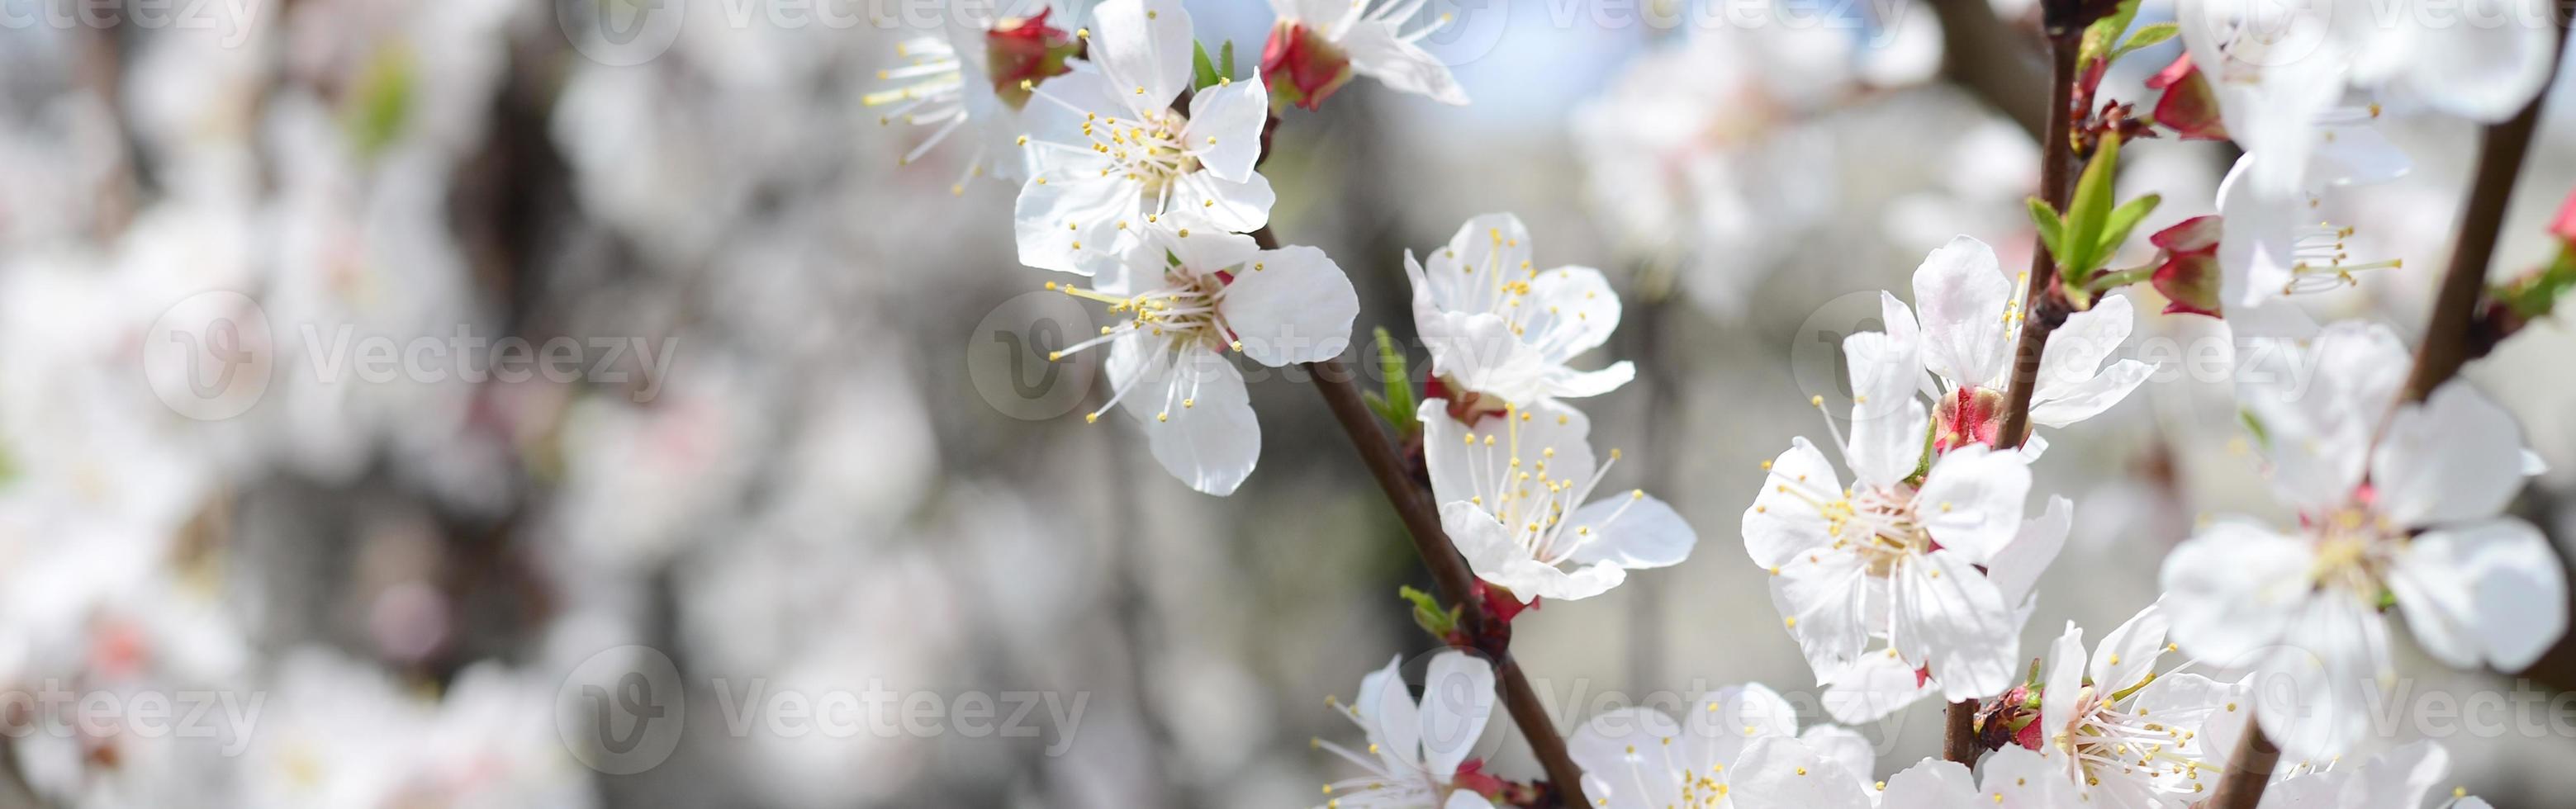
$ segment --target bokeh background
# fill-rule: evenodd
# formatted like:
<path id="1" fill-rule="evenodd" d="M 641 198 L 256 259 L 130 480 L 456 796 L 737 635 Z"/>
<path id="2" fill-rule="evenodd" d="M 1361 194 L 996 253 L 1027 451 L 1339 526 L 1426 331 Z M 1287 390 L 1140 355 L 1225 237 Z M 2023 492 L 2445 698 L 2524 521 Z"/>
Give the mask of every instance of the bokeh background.
<path id="1" fill-rule="evenodd" d="M 1345 772 L 1308 739 L 1357 737 L 1324 702 L 1391 658 L 1430 652 L 1395 589 L 1425 581 L 1398 524 L 1308 385 L 1289 374 L 1255 376 L 1266 454 L 1238 495 L 1201 497 L 1163 473 L 1123 422 L 1082 423 L 1104 394 L 1087 363 L 1042 364 L 1048 343 L 1102 324 L 1013 260 L 1005 183 L 955 183 L 967 154 L 953 144 L 902 162 L 925 133 L 861 103 L 906 37 L 894 0 L 228 0 L 0 0 L 0 668 L 1 806 L 1300 806 Z M 1531 225 L 1540 263 L 1601 266 L 1622 288 L 1627 316 L 1604 357 L 1638 361 L 1639 381 L 1587 403 L 1598 444 L 1628 450 L 1608 486 L 1642 486 L 1673 503 L 1701 533 L 1689 562 L 1518 620 L 1515 649 L 1566 727 L 1605 708 L 1759 680 L 1813 711 L 1813 687 L 1734 528 L 1762 476 L 1756 462 L 1826 427 L 1807 397 L 1832 393 L 1832 351 L 1933 246 L 1965 232 L 2026 263 L 2038 80 L 2027 0 L 1898 0 L 1797 6 L 1831 25 L 1708 25 L 1600 0 L 1469 0 L 1431 41 L 1475 102 L 1448 108 L 1357 81 L 1318 112 L 1288 114 L 1265 171 L 1279 190 L 1276 232 L 1334 255 L 1362 292 L 1361 325 L 1408 336 L 1401 254 L 1440 245 L 1469 215 L 1511 210 Z M 2077 501 L 2076 535 L 2041 587 L 2026 652 L 2074 619 L 2100 634 L 2153 599 L 2161 556 L 2210 512 L 2271 514 L 2220 366 L 2213 374 L 2172 367 L 2107 415 L 2057 435 L 2039 480 Z M 2305 306 L 2420 329 L 2475 150 L 2470 124 L 2392 109 L 2384 125 L 2416 160 L 2405 179 L 2336 197 L 2356 254 L 2405 262 Z M 2492 734 L 2399 722 L 2372 746 L 2438 735 L 2454 752 L 2454 780 L 2504 806 L 2548 806 L 2576 788 L 2576 661 L 2553 656 L 2530 678 L 2442 669 L 2399 643 L 2410 705 L 2511 693 L 2532 722 Z M 2515 506 L 2566 545 L 2576 530 L 2576 334 L 2541 323 L 2468 373 L 2510 407 L 2550 467 Z M 865 694 L 1041 701 L 1014 733 L 780 731 L 774 695 Z M 457 337 L 568 345 L 575 375 L 354 374 L 340 338 L 453 346 Z M 2543 227 L 2576 178 L 2576 106 L 2554 99 L 2512 208 L 2498 272 L 2536 265 L 2557 249 Z M 2132 146 L 2124 188 L 2165 194 L 2147 229 L 2210 211 L 2227 146 L 2166 141 Z M 216 401 L 170 399 L 173 332 L 267 367 L 266 383 Z M 1272 15 L 1256 0 L 1189 0 L 1202 38 L 1257 55 Z M 1939 706 L 1927 703 L 1872 728 L 1884 774 L 1938 749 Z M 2228 345 L 2223 330 L 2145 302 L 2132 344 Z M 644 706 L 663 713 L 641 758 L 602 754 L 590 723 Z M 142 717 L 153 700 L 258 709 L 254 721 L 207 720 L 195 737 Z M 1536 777 L 1522 744 L 1500 720 L 1486 736 L 1495 773 Z M 2105 92 L 2130 99 L 2171 45 L 2128 60 Z M 644 15 L 641 37 L 601 33 L 608 13 Z M 103 696 L 68 707 L 19 699 L 42 691 Z"/>

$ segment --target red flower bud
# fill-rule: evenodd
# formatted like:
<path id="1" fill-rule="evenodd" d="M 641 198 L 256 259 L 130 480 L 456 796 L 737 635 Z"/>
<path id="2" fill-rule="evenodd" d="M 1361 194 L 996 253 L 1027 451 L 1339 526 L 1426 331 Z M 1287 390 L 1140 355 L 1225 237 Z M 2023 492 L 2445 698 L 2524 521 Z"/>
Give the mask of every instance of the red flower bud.
<path id="1" fill-rule="evenodd" d="M 1046 21 L 1052 9 L 1045 9 L 1033 17 L 1000 19 L 986 35 L 987 65 L 997 96 L 1014 109 L 1024 107 L 1031 93 L 1021 86 L 1024 81 L 1033 83 L 1070 72 L 1067 61 L 1082 48 L 1068 33 L 1047 26 Z"/>
<path id="2" fill-rule="evenodd" d="M 1314 29 L 1294 20 L 1282 20 L 1275 25 L 1265 46 L 1261 64 L 1261 73 L 1273 97 L 1274 108 L 1284 102 L 1312 111 L 1328 97 L 1354 78 L 1354 71 L 1346 52 Z"/>
<path id="3" fill-rule="evenodd" d="M 2222 229 L 2222 219 L 2215 215 L 2206 215 L 2186 220 L 2152 235 L 2149 240 L 2160 249 L 2159 264 L 2150 277 L 2151 284 L 2169 300 L 2164 313 L 2183 313 L 2221 317 L 2221 303 L 2219 297 L 2221 269 L 2216 255 Z"/>
<path id="4" fill-rule="evenodd" d="M 2189 140 L 2225 140 L 2229 137 L 2224 125 L 2215 93 L 2205 76 L 2192 62 L 2188 53 L 2183 53 L 2172 63 L 2145 82 L 2146 87 L 2164 91 L 2153 111 L 2155 121 L 2176 131 L 2181 138 Z"/>

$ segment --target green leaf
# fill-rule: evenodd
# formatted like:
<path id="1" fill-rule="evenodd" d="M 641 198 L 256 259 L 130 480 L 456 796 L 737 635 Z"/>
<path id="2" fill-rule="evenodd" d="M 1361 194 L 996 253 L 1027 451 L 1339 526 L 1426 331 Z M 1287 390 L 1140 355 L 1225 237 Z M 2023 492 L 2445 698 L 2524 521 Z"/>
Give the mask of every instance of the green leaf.
<path id="1" fill-rule="evenodd" d="M 2095 253 L 2105 261 L 2114 255 L 2139 222 L 2160 203 L 2160 195 L 2148 194 L 2123 204 L 2111 212 L 2101 239 L 2095 246 Z"/>
<path id="2" fill-rule="evenodd" d="M 1202 89 L 1219 84 L 1221 79 L 1203 43 L 1194 43 L 1194 50 L 1192 59 L 1194 83 L 1194 89 Z"/>
<path id="3" fill-rule="evenodd" d="M 2034 196 L 2027 199 L 2029 214 L 2043 245 L 2050 253 L 2052 257 L 2061 255 L 2063 251 L 2060 244 L 2064 223 L 2058 213 L 2043 200 Z"/>
<path id="4" fill-rule="evenodd" d="M 2068 252 L 2055 254 L 2061 276 L 2070 287 L 2077 287 L 2105 259 L 2095 251 L 2101 242 L 2114 206 L 2114 186 L 2120 141 L 2116 132 L 2104 135 L 2099 147 L 2082 172 L 2069 205 L 2059 240 Z"/>
<path id="5" fill-rule="evenodd" d="M 2114 60 L 2129 53 L 2158 45 L 2177 37 L 2180 29 L 2178 23 L 2167 21 L 2143 25 L 2130 35 L 2128 39 L 2110 54 L 2110 58 Z"/>
<path id="6" fill-rule="evenodd" d="M 2112 46 L 2127 29 L 2137 13 L 2140 0 L 2122 0 L 2113 12 L 2095 21 L 2086 27 L 2081 38 L 2077 62 L 2079 69 L 2096 60 L 2107 62 L 2119 55 L 2112 52 Z"/>
<path id="7" fill-rule="evenodd" d="M 1220 55 L 1221 62 L 1220 69 L 1220 75 L 1227 80 L 1239 79 L 1235 72 L 1235 47 L 1230 39 L 1222 43 Z"/>
<path id="8" fill-rule="evenodd" d="M 362 155 L 374 156 L 403 133 L 412 114 L 415 98 L 415 66 L 412 51 L 403 47 L 391 47 L 380 50 L 363 69 L 356 82 L 354 106 L 347 111 L 344 121 L 351 140 Z"/>
<path id="9" fill-rule="evenodd" d="M 1435 638 L 1445 642 L 1457 629 L 1463 614 L 1458 606 L 1443 610 L 1435 598 L 1429 594 L 1409 586 L 1402 586 L 1399 591 L 1399 596 L 1413 604 L 1412 614 L 1416 623 Z"/>
<path id="10" fill-rule="evenodd" d="M 1420 426 L 1415 414 L 1417 405 L 1404 352 L 1383 326 L 1374 330 L 1385 394 L 1380 399 L 1384 405 L 1384 414 L 1400 436 L 1408 436 Z"/>

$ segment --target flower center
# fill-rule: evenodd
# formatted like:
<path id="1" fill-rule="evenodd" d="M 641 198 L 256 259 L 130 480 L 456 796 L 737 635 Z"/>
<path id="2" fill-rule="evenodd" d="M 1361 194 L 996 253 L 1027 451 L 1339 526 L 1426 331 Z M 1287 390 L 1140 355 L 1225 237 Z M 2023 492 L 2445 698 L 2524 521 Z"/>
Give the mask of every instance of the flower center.
<path id="1" fill-rule="evenodd" d="M 1580 526 L 1568 533 L 1566 518 L 1583 503 L 1622 454 L 1614 447 L 1608 461 L 1579 481 L 1549 468 L 1557 453 L 1555 446 L 1522 441 L 1521 426 L 1535 418 L 1533 413 L 1512 406 L 1500 414 L 1506 425 L 1498 443 L 1495 433 L 1463 436 L 1471 454 L 1468 466 L 1473 494 L 1469 500 L 1505 526 L 1532 559 L 1551 565 L 1561 563 L 1619 519 L 1631 505 L 1643 498 L 1643 491 L 1636 491 L 1599 525 Z"/>
<path id="2" fill-rule="evenodd" d="M 1049 353 L 1050 361 L 1128 336 L 1141 335 L 1156 341 L 1151 350 L 1178 353 L 1196 345 L 1213 352 L 1242 349 L 1224 315 L 1223 304 L 1232 276 L 1228 270 L 1191 268 L 1167 254 L 1167 268 L 1160 288 L 1124 297 L 1049 281 L 1046 288 L 1109 305 L 1110 314 L 1130 314 L 1130 318 L 1100 329 L 1097 335 Z M 1086 421 L 1094 421 L 1124 398 L 1136 379 L 1113 380 L 1113 396 L 1099 408 L 1086 416 Z M 1177 386 L 1169 394 L 1176 397 L 1179 408 L 1195 407 L 1195 396 Z M 1139 377 L 1154 368 L 1153 361 L 1138 364 Z M 1166 401 L 1158 419 L 1168 419 L 1173 402 Z M 1256 261 L 1251 267 L 1257 271 L 1262 268 Z"/>
<path id="3" fill-rule="evenodd" d="M 2405 535 L 2385 517 L 2362 505 L 2353 505 L 2333 512 L 2315 521 L 2316 552 L 2310 576 L 2318 589 L 2342 591 L 2374 604 L 2384 601 L 2387 591 L 2383 574 L 2388 568 L 2391 553 L 2405 542 Z"/>

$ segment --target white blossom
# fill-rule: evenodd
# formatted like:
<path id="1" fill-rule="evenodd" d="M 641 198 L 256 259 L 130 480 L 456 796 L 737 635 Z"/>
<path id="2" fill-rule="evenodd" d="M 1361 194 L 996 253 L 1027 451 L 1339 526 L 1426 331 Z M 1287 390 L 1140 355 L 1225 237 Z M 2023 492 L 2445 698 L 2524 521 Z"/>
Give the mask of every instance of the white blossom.
<path id="1" fill-rule="evenodd" d="M 1606 591 L 1624 581 L 1628 570 L 1669 566 L 1683 561 L 1697 541 L 1696 534 L 1671 507 L 1637 489 L 1593 499 L 1594 493 L 1620 455 L 1614 448 L 1607 463 L 1596 465 L 1588 438 L 1590 422 L 1580 411 L 1548 399 L 1479 417 L 1471 426 L 1452 417 L 1450 402 L 1436 398 L 1423 401 L 1417 414 L 1424 426 L 1424 454 L 1444 528 L 1480 579 L 1509 588 L 1519 598 L 1583 599 Z"/>
<path id="2" fill-rule="evenodd" d="M 1252 238 L 1210 227 L 1193 218 L 1174 217 L 1136 229 L 1140 237 L 1104 275 L 1098 288 L 1059 287 L 1069 294 L 1109 304 L 1111 313 L 1130 317 L 1056 353 L 1054 357 L 1104 344 L 1110 347 L 1106 369 L 1114 393 L 1088 420 L 1119 404 L 1146 431 L 1152 453 L 1168 471 L 1201 493 L 1228 495 L 1251 473 L 1260 452 L 1260 434 L 1241 373 L 1222 355 L 1234 351 L 1269 366 L 1316 362 L 1342 354 L 1359 307 L 1355 291 L 1338 266 L 1319 250 L 1301 245 L 1262 251 Z"/>
<path id="3" fill-rule="evenodd" d="M 1568 755 L 1584 769 L 1583 790 L 1599 806 L 1614 809 L 1660 809 L 1681 806 L 1709 809 L 1757 807 L 1869 806 L 1866 779 L 1876 759 L 1870 744 L 1856 732 L 1837 726 L 1821 725 L 1800 730 L 1793 707 L 1773 691 L 1756 683 L 1710 691 L 1675 718 L 1649 707 L 1634 707 L 1597 714 L 1567 739 Z"/>
<path id="4" fill-rule="evenodd" d="M 2250 668 L 2265 678 L 2286 678 L 2287 687 L 2258 689 L 2299 700 L 2262 699 L 2258 713 L 2265 731 L 2298 756 L 2326 756 L 2344 752 L 2364 732 L 2365 695 L 2395 678 L 2387 616 L 2392 605 L 2427 652 L 2450 665 L 2520 670 L 2560 637 L 2566 622 L 2565 585 L 2559 562 L 2536 527 L 2501 512 L 2522 484 L 2525 466 L 2521 439 L 2510 414 L 2462 381 L 2447 382 L 2424 401 L 2390 408 L 2412 362 L 2396 335 L 2384 326 L 2339 321 L 2304 351 L 2285 341 L 2259 341 L 2255 358 L 2240 374 L 2239 397 L 2269 443 L 2270 475 L 2275 495 L 2299 512 L 2300 527 L 2287 533 L 2246 518 L 2221 518 L 2173 551 L 2161 573 L 2176 639 L 2186 652 L 2217 665 Z"/>
<path id="5" fill-rule="evenodd" d="M 1460 777 L 1477 775 L 1482 763 L 1468 756 L 1488 723 L 1496 698 L 1494 670 L 1486 661 L 1455 649 L 1431 657 L 1423 695 L 1418 701 L 1410 693 L 1400 672 L 1401 656 L 1364 678 L 1352 703 L 1344 707 L 1335 699 L 1334 708 L 1360 728 L 1367 744 L 1360 752 L 1320 738 L 1312 743 L 1360 768 L 1364 775 L 1327 784 L 1323 789 L 1330 806 L 1352 809 L 1491 809 L 1493 804 Z"/>
<path id="6" fill-rule="evenodd" d="M 1255 171 L 1270 107 L 1259 78 L 1225 82 L 1196 91 L 1184 111 L 1173 109 L 1174 100 L 1191 88 L 1194 42 L 1189 15 L 1176 0 L 1110 0 L 1095 9 L 1096 28 L 1089 45 L 1090 62 L 1032 88 L 1029 156 L 1035 173 L 1022 188 L 1014 210 L 1019 259 L 1030 266 L 1089 275 L 1100 273 L 1136 242 L 1138 230 L 1180 212 L 1192 213 L 1216 229 L 1248 233 L 1266 225 L 1274 196 L 1268 181 Z"/>
<path id="7" fill-rule="evenodd" d="M 1485 214 L 1468 220 L 1448 244 L 1423 262 L 1407 252 L 1405 268 L 1412 284 L 1414 316 L 1419 335 L 1433 358 L 1433 374 L 1442 380 L 1450 399 L 1465 408 L 1488 409 L 1504 404 L 1528 404 L 1543 398 L 1592 397 L 1616 389 L 1634 377 L 1634 367 L 1624 360 L 1597 371 L 1575 371 L 1567 363 L 1604 343 L 1620 321 L 1621 303 L 1600 272 L 1590 267 L 1563 266 L 1541 271 L 1532 262 L 1529 232 L 1515 215 Z M 1469 395 L 1496 398 L 1499 402 L 1466 401 Z"/>

